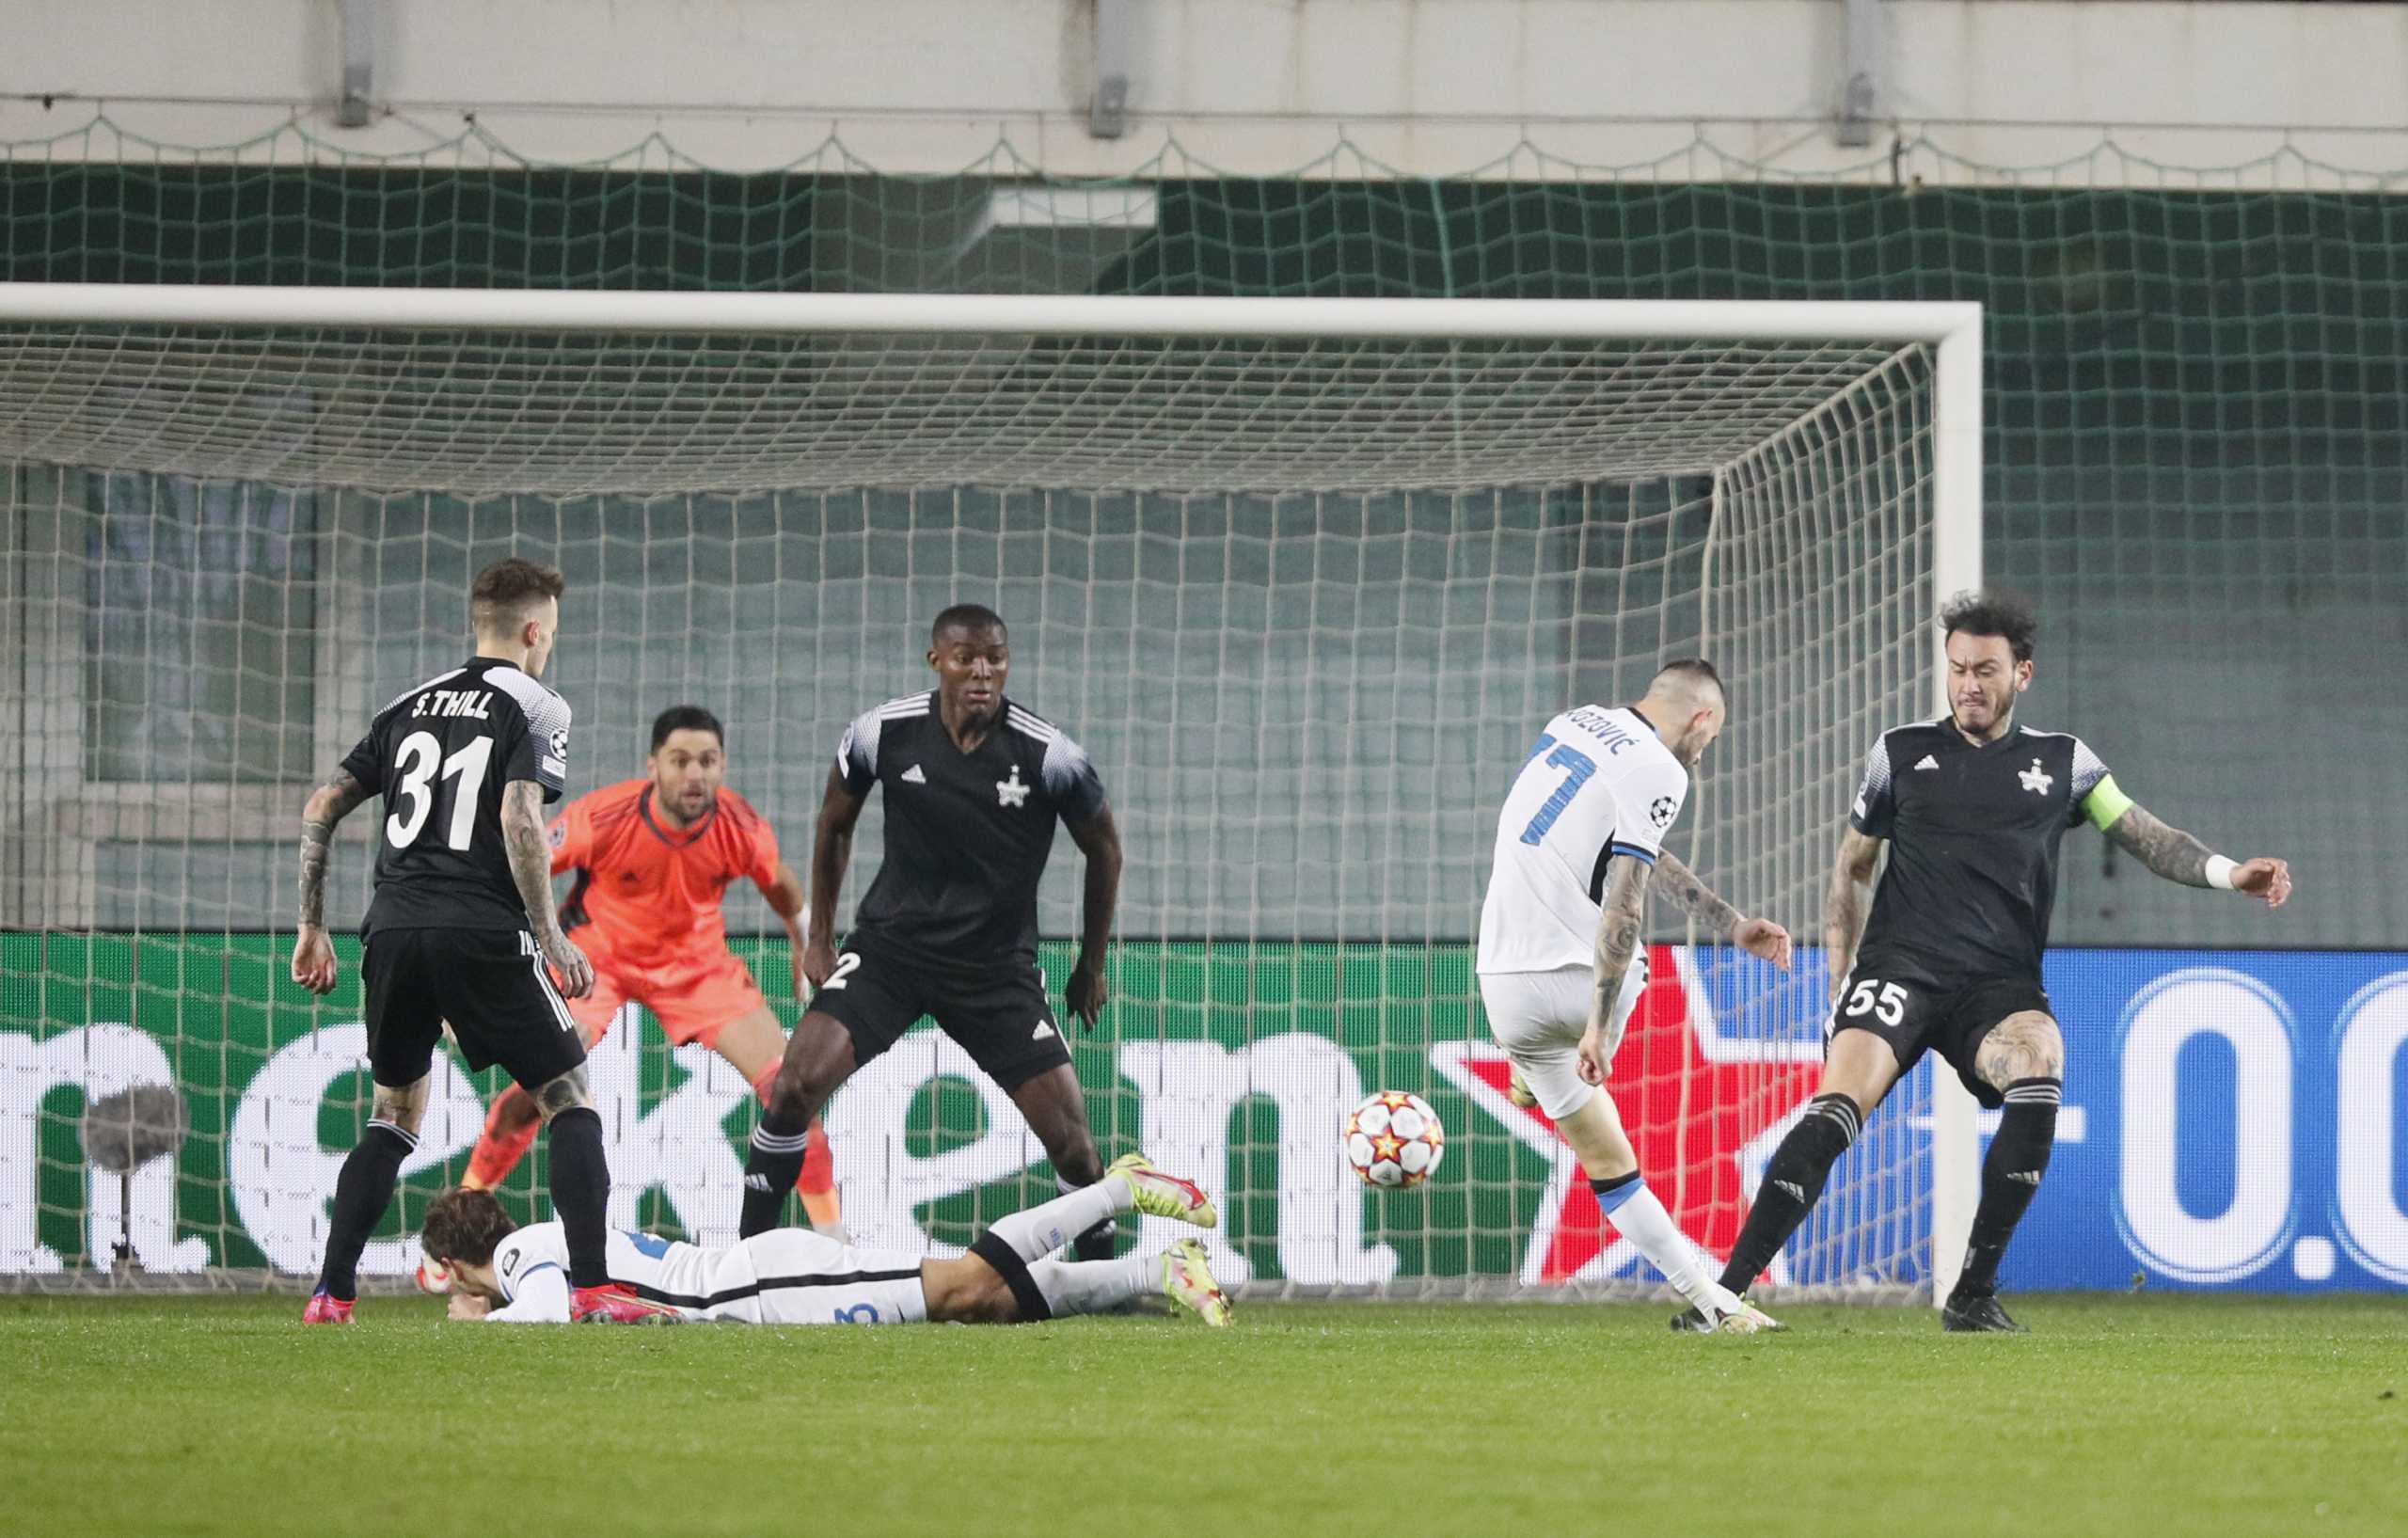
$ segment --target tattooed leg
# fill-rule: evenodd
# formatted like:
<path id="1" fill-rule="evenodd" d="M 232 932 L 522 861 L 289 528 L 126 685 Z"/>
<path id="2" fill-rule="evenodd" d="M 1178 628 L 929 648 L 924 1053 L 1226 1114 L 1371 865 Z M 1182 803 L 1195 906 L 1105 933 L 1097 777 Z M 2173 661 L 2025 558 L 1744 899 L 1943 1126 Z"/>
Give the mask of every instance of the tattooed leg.
<path id="1" fill-rule="evenodd" d="M 417 1148 L 416 1134 L 429 1100 L 430 1079 L 424 1075 L 407 1086 L 375 1086 L 371 1120 L 343 1165 L 337 1181 L 327 1242 L 318 1290 L 346 1302 L 356 1297 L 356 1266 L 368 1240 L 390 1205 L 401 1165 Z"/>

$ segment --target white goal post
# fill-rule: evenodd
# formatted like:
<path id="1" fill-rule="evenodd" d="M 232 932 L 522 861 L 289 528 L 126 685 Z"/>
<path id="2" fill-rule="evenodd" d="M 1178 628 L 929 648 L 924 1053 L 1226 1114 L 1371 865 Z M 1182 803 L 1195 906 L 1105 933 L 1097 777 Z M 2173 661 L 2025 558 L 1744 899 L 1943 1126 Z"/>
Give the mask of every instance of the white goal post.
<path id="1" fill-rule="evenodd" d="M 223 1047 L 192 1137 L 217 1141 L 150 1183 L 87 1181 L 88 1213 L 61 1214 L 55 1166 L 80 1155 L 41 1098 L 79 1071 L 55 1043 L 106 1020 L 133 1058 L 182 1074 L 178 1017 L 138 989 L 117 1005 L 97 940 L 220 940 L 288 925 L 292 796 L 366 711 L 455 643 L 445 601 L 470 558 L 524 549 L 609 598 L 564 626 L 562 687 L 579 711 L 580 790 L 636 770 L 638 716 L 689 695 L 739 701 L 808 761 L 743 787 L 800 840 L 835 728 L 910 673 L 933 598 L 1006 596 L 1027 697 L 1096 753 L 1132 845 L 1120 934 L 1155 982 L 1123 985 L 1118 1028 L 1086 1080 L 1123 1133 L 1220 1169 L 1260 1229 L 1214 1243 L 1257 1289 L 1436 1292 L 1628 1286 L 1609 1250 L 1555 1271 L 1537 1253 L 1561 1168 L 1490 1093 L 1464 967 L 1498 797 L 1545 717 L 1689 652 L 1723 666 L 1735 711 L 1673 841 L 1733 900 L 1819 940 L 1819 896 L 1858 763 L 1879 729 L 1947 705 L 1936 603 L 1981 581 L 1982 309 L 1972 303 L 1038 296 L 0 284 L 0 488 L 11 524 L 6 595 L 25 661 L 2 689 L 25 748 L 0 769 L 0 921 L 45 960 L 39 1014 L 0 1018 L 0 1062 L 52 1063 L 0 1081 L 0 1113 L 47 1182 L 0 1191 L 0 1289 L 136 1213 L 159 1230 L 157 1265 L 286 1266 L 242 1172 L 275 1167 Z M 1958 1270 L 1978 1186 L 1976 1110 L 1950 1075 L 1925 1070 L 1800 1238 L 1803 1291 L 1944 1298 Z M 1668 1207 L 1735 1222 L 1725 1177 L 1751 1183 L 1818 1040 L 1812 1004 L 1695 943 L 1679 953 L 1691 1031 L 1634 1092 L 1709 1121 L 1745 1098 L 1727 1131 L 1675 1138 Z M 104 525 L 132 507 L 155 531 L 214 489 L 240 504 L 307 495 L 309 613 L 261 619 L 255 595 L 195 617 L 172 645 L 127 625 L 198 558 L 119 541 Z M 1338 1139 L 1307 1126 L 1316 1098 L 1385 1086 L 1437 1093 L 1469 1118 L 1440 1186 L 1361 1198 L 1338 1180 Z M 862 1175 L 848 1202 L 906 1218 L 946 1193 Z M 1075 930 L 1075 860 L 1048 875 L 1045 933 Z M 270 652 L 314 679 L 307 697 L 261 692 Z M 659 1175 L 689 1230 L 721 1222 L 707 1199 Z M 176 730 L 155 728 L 160 679 L 182 674 Z M 268 1009 L 263 1061 L 295 1028 Z"/>

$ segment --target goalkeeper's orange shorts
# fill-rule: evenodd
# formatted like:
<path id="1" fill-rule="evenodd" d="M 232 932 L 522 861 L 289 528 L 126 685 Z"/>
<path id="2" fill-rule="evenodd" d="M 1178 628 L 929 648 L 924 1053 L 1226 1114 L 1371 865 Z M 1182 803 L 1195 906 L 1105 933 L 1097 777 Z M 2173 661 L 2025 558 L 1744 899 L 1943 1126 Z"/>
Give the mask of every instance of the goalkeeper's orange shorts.
<path id="1" fill-rule="evenodd" d="M 594 989 L 585 998 L 568 1001 L 570 1011 L 591 1043 L 599 1041 L 622 1005 L 632 1000 L 647 1008 L 660 1023 L 671 1042 L 681 1046 L 694 1041 L 714 1049 L 724 1026 L 766 1004 L 765 998 L 746 965 L 721 943 L 699 947 L 642 967 L 620 960 L 599 939 L 592 926 L 582 926 L 569 937 L 584 949 L 594 969 Z"/>

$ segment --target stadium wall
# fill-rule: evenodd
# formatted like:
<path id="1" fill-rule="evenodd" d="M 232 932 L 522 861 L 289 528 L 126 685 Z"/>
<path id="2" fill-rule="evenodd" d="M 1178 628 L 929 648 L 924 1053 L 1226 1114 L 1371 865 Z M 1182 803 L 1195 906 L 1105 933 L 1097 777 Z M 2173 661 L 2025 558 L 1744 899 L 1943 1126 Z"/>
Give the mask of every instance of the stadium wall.
<path id="1" fill-rule="evenodd" d="M 49 137 L 100 101 L 139 135 L 240 155 L 266 120 L 289 116 L 336 135 L 339 153 L 412 153 L 472 118 L 538 161 L 598 161 L 661 131 L 704 165 L 774 167 L 833 128 L 873 162 L 898 172 L 948 174 L 979 160 L 1004 124 L 1053 176 L 1124 175 L 1150 157 L 1166 133 L 1230 172 L 1280 173 L 1321 155 L 1332 123 L 1408 175 L 1448 174 L 1506 155 L 1533 130 L 1570 158 L 1608 166 L 1644 165 L 1710 124 L 1747 157 L 1807 174 L 1870 169 L 1828 133 L 1846 69 L 1846 8 L 1831 0 L 1158 0 L 1127 8 L 1127 133 L 1097 138 L 1086 122 L 1096 80 L 1095 0 L 887 0 L 876 6 L 765 0 L 638 0 L 599 8 L 575 0 L 421 0 L 371 8 L 372 119 L 363 128 L 335 130 L 335 99 L 344 56 L 339 8 L 323 0 L 150 0 L 102 8 L 62 0 L 22 0 L 0 74 L 0 138 Z M 1873 49 L 1877 123 L 1950 124 L 1959 151 L 1999 166 L 2053 164 L 2110 124 L 2137 129 L 2144 151 L 2199 166 L 2250 159 L 2283 142 L 2312 157 L 2389 166 L 2408 158 L 2408 31 L 2392 7 L 2035 0 L 1888 0 Z"/>
<path id="2" fill-rule="evenodd" d="M 1115 1034 L 1074 1044 L 1102 1140 L 1148 1149 L 1225 1190 L 1224 1276 L 1304 1286 L 1605 1282 L 1651 1276 L 1607 1229 L 1544 1125 L 1504 1099 L 1505 1064 L 1478 1024 L 1463 947 L 1129 945 L 1117 959 Z M 2019 1289 L 2306 1291 L 2408 1288 L 2408 1182 L 2399 1152 L 2408 1075 L 2408 953 L 2058 950 L 2046 977 L 2067 1033 L 2070 1068 L 2054 1163 L 2004 1270 Z M 116 1179 L 87 1168 L 75 1128 L 86 1099 L 149 1077 L 183 1086 L 193 1127 L 178 1159 L 149 1165 L 134 1183 L 136 1252 L 151 1270 L 198 1278 L 216 1267 L 313 1271 L 335 1178 L 362 1105 L 359 1025 L 325 1021 L 283 974 L 281 943 L 264 935 L 185 941 L 10 933 L 0 951 L 0 1287 L 59 1285 L 106 1253 L 121 1212 Z M 1657 950 L 1656 977 L 1617 1065 L 1703 1060 L 1686 1090 L 1641 1070 L 1624 1107 L 1656 1187 L 1694 1240 L 1723 1251 L 1777 1138 L 1810 1092 L 1820 1043 L 1763 1039 L 1761 964 L 1720 952 Z M 905 1249 L 965 1244 L 975 1224 L 1051 1188 L 1038 1149 L 1005 1102 L 946 1040 L 925 1026 L 844 1088 L 830 1112 L 849 1222 L 863 1244 Z M 595 1056 L 594 1078 L 612 1146 L 613 1218 L 722 1240 L 733 1231 L 752 1098 L 723 1063 L 625 1017 Z M 1417 1087 L 1451 1129 L 1447 1163 L 1426 1190 L 1367 1194 L 1341 1168 L 1337 1118 L 1368 1087 Z M 485 1090 L 445 1057 L 402 1198 L 362 1269 L 370 1276 L 406 1275 L 416 1217 L 476 1139 Z M 784 943 L 743 946 L 766 991 L 786 990 Z M 531 1165 L 506 1189 L 524 1210 L 540 1185 Z M 1849 1200 L 1854 1154 L 1835 1171 L 1832 1202 Z M 1820 987 L 1813 955 L 1791 988 Z M 1845 1290 L 1849 1276 L 1784 1276 Z"/>

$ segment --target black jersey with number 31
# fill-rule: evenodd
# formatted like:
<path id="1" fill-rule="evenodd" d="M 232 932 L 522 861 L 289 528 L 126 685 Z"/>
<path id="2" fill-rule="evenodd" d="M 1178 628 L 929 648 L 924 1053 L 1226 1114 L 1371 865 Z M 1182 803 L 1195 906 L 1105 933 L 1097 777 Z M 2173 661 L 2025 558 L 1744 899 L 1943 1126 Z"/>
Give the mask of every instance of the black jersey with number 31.
<path id="1" fill-rule="evenodd" d="M 1907 972 L 1937 981 L 2004 975 L 2037 977 L 2049 930 L 2061 835 L 2084 816 L 2084 801 L 2109 769 L 2078 737 L 2019 728 L 1977 748 L 1944 719 L 1885 732 L 1873 749 L 1849 819 L 1858 832 L 1889 841 L 1891 849 L 1858 953 L 1857 972 L 1867 976 Z"/>
<path id="2" fill-rule="evenodd" d="M 549 802 L 564 788 L 571 712 L 563 699 L 509 662 L 476 658 L 404 693 L 384 709 L 341 766 L 365 790 L 382 797 L 374 892 L 365 930 L 436 928 L 524 929 L 529 921 L 509 864 L 499 817 L 503 786 L 514 780 L 535 780 Z"/>

